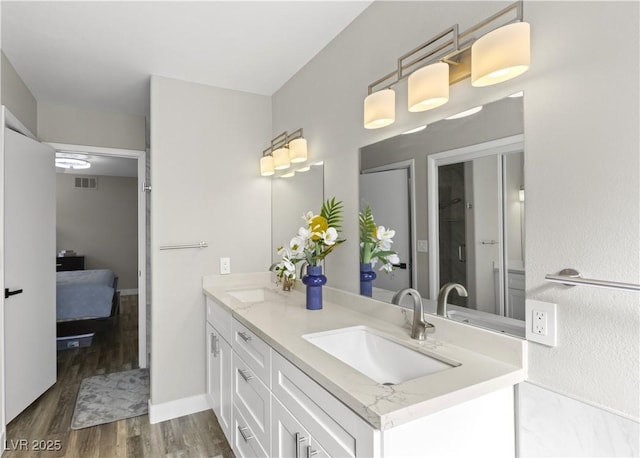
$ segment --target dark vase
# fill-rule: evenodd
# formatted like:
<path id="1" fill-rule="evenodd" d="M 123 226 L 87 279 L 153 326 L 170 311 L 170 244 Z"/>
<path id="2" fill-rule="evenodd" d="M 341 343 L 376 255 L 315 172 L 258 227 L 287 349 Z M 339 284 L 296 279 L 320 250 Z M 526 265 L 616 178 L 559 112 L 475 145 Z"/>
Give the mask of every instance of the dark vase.
<path id="1" fill-rule="evenodd" d="M 360 263 L 360 294 L 368 297 L 372 297 L 372 291 L 373 281 L 377 276 L 375 272 L 373 271 L 371 263 Z"/>
<path id="2" fill-rule="evenodd" d="M 327 282 L 327 278 L 322 273 L 322 266 L 307 266 L 307 274 L 302 278 L 302 282 L 306 285 L 306 308 L 309 310 L 318 310 L 322 309 L 322 286 Z"/>

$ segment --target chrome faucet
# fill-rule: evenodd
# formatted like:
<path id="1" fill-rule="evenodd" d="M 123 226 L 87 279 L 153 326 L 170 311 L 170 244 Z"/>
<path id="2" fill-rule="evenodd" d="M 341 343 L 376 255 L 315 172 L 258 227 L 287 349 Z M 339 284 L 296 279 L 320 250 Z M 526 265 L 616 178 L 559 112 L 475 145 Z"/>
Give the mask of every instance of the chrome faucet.
<path id="1" fill-rule="evenodd" d="M 447 317 L 447 300 L 449 293 L 454 289 L 460 297 L 468 297 L 468 293 L 464 286 L 458 283 L 447 283 L 441 287 L 438 295 L 437 304 L 437 315 Z"/>
<path id="2" fill-rule="evenodd" d="M 411 338 L 421 341 L 425 340 L 426 337 L 426 333 L 431 333 L 435 331 L 435 326 L 423 320 L 424 313 L 423 308 L 422 299 L 419 292 L 412 288 L 404 288 L 393 295 L 392 302 L 393 304 L 400 305 L 401 301 L 407 294 L 412 297 L 414 305 L 414 312 L 412 329 L 411 334 Z"/>

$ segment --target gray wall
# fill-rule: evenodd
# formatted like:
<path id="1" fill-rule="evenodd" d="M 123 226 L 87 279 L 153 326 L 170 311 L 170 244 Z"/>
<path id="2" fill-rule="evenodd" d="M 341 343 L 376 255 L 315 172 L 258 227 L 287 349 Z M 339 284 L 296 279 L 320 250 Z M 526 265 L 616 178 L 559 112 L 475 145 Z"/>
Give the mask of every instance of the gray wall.
<path id="1" fill-rule="evenodd" d="M 634 2 L 525 2 L 525 18 L 532 26 L 532 67 L 520 77 L 496 86 L 472 88 L 468 79 L 452 87 L 449 104 L 421 114 L 406 111 L 406 84 L 397 86 L 397 123 L 384 129 L 366 131 L 362 125 L 362 107 L 368 84 L 395 68 L 396 58 L 450 25 L 458 23 L 463 30 L 500 9 L 500 2 L 375 2 L 273 96 L 273 133 L 294 125 L 303 127 L 309 144 L 325 158 L 325 194 L 344 200 L 346 213 L 344 228 L 347 242 L 326 259 L 329 284 L 352 291 L 358 288 L 357 215 L 358 151 L 360 147 L 524 89 L 526 218 L 527 298 L 558 303 L 558 347 L 551 348 L 533 343 L 529 344 L 529 378 L 537 384 L 638 421 L 640 417 L 640 339 L 640 318 L 637 294 L 581 287 L 567 288 L 545 282 L 544 276 L 566 267 L 575 267 L 588 277 L 638 283 L 640 279 L 640 210 L 637 197 L 640 193 L 639 132 L 639 5 Z M 625 52 L 610 53 L 624 43 Z M 606 60 L 592 58 L 606 54 Z M 597 428 L 597 413 L 592 423 Z"/>
<path id="2" fill-rule="evenodd" d="M 231 257 L 231 272 L 265 271 L 270 266 L 270 181 L 259 175 L 259 161 L 262 151 L 271 139 L 271 103 L 268 97 L 153 76 L 151 82 L 151 234 L 152 278 L 151 343 L 151 406 L 205 393 L 205 362 L 204 298 L 201 285 L 202 276 L 219 273 L 219 257 Z M 207 241 L 209 248 L 159 251 L 161 245 L 190 243 Z"/>
<path id="3" fill-rule="evenodd" d="M 41 141 L 93 146 L 140 150 L 145 151 L 145 117 L 120 113 L 103 112 L 55 104 L 43 101 L 38 101 L 38 136 Z"/>
<path id="4" fill-rule="evenodd" d="M 138 289 L 137 262 L 137 178 L 98 176 L 98 188 L 94 190 L 73 188 L 75 175 L 57 173 L 57 200 L 57 251 L 64 249 L 72 249 L 85 256 L 85 269 L 111 269 L 119 278 L 118 289 Z"/>
<path id="5" fill-rule="evenodd" d="M 37 103 L 32 93 L 15 70 L 13 66 L 3 52 L 1 54 L 1 65 L 2 81 L 1 86 L 2 98 L 2 102 L 16 118 L 30 130 L 36 136 L 38 128 L 37 121 Z"/>

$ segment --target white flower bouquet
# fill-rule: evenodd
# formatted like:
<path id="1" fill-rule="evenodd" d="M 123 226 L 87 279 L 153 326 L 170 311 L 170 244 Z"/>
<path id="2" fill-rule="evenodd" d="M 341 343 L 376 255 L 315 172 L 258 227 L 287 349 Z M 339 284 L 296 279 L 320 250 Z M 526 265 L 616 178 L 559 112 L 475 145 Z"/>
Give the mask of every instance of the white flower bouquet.
<path id="1" fill-rule="evenodd" d="M 296 264 L 304 260 L 310 266 L 316 266 L 340 244 L 345 240 L 340 238 L 343 206 L 341 201 L 336 201 L 334 197 L 323 203 L 320 214 L 315 216 L 311 211 L 306 213 L 302 217 L 306 224 L 298 229 L 297 235 L 292 238 L 288 245 L 279 247 L 277 253 L 283 258 L 275 265 L 274 270 L 279 282 L 283 282 L 285 286 L 292 283 L 296 278 Z"/>

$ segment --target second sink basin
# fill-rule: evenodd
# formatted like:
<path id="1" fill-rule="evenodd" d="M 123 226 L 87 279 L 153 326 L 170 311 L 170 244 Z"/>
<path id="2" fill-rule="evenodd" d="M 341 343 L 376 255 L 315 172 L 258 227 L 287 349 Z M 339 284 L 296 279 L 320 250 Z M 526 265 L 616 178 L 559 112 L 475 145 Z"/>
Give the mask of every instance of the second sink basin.
<path id="1" fill-rule="evenodd" d="M 401 383 L 448 369 L 456 366 L 411 349 L 384 337 L 363 325 L 304 335 L 302 337 L 314 345 L 355 369 L 380 384 L 392 385 Z"/>
<path id="2" fill-rule="evenodd" d="M 239 301 L 244 303 L 253 302 L 261 302 L 265 301 L 265 288 L 253 288 L 255 289 L 237 290 L 229 291 L 226 293 Z"/>

